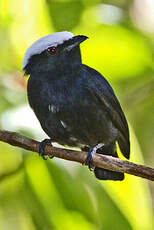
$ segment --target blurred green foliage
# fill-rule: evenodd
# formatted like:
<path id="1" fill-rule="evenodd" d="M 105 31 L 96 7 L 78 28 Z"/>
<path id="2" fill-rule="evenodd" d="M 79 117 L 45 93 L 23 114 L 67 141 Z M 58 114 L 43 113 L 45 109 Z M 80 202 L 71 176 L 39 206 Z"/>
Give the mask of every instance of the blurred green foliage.
<path id="1" fill-rule="evenodd" d="M 83 62 L 97 69 L 109 80 L 116 92 L 129 121 L 131 133 L 131 160 L 138 163 L 143 163 L 153 166 L 154 162 L 153 148 L 154 142 L 154 36 L 154 28 L 147 31 L 151 22 L 148 23 L 146 12 L 152 12 L 146 10 L 144 3 L 149 1 L 144 0 L 139 6 L 138 1 L 120 0 L 93 1 L 81 0 L 77 1 L 69 0 L 1 0 L 0 23 L 0 121 L 0 127 L 15 130 L 41 140 L 40 132 L 35 133 L 34 121 L 23 106 L 27 104 L 26 93 L 26 81 L 21 70 L 21 64 L 25 51 L 35 40 L 52 32 L 66 30 L 71 31 L 75 34 L 82 34 L 90 37 L 81 47 Z M 0 229 L 31 230 L 47 230 L 51 229 L 60 230 L 110 230 L 154 230 L 152 199 L 154 195 L 154 185 L 142 179 L 127 175 L 123 182 L 103 182 L 97 181 L 88 169 L 77 164 L 56 159 L 44 161 L 34 154 L 0 142 Z M 144 12 L 142 16 L 142 24 L 140 24 L 140 12 Z M 154 4 L 149 7 L 154 7 Z"/>

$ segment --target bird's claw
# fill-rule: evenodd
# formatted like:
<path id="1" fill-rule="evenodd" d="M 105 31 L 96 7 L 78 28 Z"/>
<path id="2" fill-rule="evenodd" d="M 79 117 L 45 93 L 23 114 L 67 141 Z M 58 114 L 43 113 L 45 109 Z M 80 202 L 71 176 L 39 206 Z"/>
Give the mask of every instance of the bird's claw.
<path id="1" fill-rule="evenodd" d="M 92 155 L 93 157 L 92 151 L 90 151 L 87 156 L 84 162 L 85 165 L 89 165 L 88 166 L 91 172 L 93 169 L 93 159 Z"/>
<path id="2" fill-rule="evenodd" d="M 103 146 L 103 144 L 102 143 L 98 143 L 98 144 L 91 148 L 88 155 L 87 156 L 87 157 L 84 162 L 85 165 L 89 165 L 88 166 L 91 171 L 93 170 L 93 156 L 97 151 L 97 150 Z M 89 148 L 85 146 L 83 149 L 85 150 Z"/>
<path id="3" fill-rule="evenodd" d="M 45 160 L 47 160 L 47 157 L 45 157 L 46 153 L 45 155 L 45 146 L 47 145 L 51 145 L 52 147 L 51 140 L 52 139 L 44 139 L 41 143 L 40 141 L 39 148 L 38 152 L 40 156 L 43 156 L 41 157 Z M 49 157 L 52 158 L 54 157 Z"/>

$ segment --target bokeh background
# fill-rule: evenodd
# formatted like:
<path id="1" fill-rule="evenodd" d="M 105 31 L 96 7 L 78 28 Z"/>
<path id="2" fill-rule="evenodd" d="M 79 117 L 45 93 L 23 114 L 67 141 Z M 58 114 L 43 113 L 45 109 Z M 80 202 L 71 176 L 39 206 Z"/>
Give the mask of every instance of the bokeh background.
<path id="1" fill-rule="evenodd" d="M 154 153 L 153 149 L 154 143 L 154 0 L 94 0 L 76 0 L 0 0 L 0 128 L 19 132 L 42 141 L 45 136 L 37 120 L 28 105 L 26 90 L 27 81 L 21 69 L 22 59 L 27 48 L 36 40 L 42 36 L 58 31 L 68 30 L 76 35 L 81 34 L 86 35 L 90 38 L 81 45 L 83 62 L 95 68 L 103 74 L 112 85 L 120 101 L 129 123 L 131 135 L 131 161 L 154 167 Z M 36 154 L 0 142 L 0 229 L 7 230 L 96 230 L 154 230 L 153 216 L 154 198 L 154 184 L 143 179 L 128 175 L 123 182 L 101 182 L 95 179 L 94 175 L 87 168 L 78 164 L 58 159 L 44 161 Z"/>

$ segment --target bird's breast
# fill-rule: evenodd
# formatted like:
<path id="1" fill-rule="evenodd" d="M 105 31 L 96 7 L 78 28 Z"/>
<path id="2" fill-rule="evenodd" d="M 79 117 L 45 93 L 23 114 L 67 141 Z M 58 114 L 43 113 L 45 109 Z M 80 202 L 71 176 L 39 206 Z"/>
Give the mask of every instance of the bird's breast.
<path id="1" fill-rule="evenodd" d="M 28 96 L 30 104 L 34 111 L 42 126 L 42 127 L 47 134 L 56 141 L 60 143 L 74 146 L 84 144 L 94 145 L 98 142 L 106 142 L 109 138 L 111 125 L 109 119 L 106 114 L 102 107 L 98 104 L 96 99 L 89 93 L 86 86 L 86 82 L 81 78 L 67 78 L 71 76 L 67 76 L 67 77 L 60 80 L 49 81 L 45 81 L 42 79 L 34 84 L 30 81 L 28 84 Z"/>

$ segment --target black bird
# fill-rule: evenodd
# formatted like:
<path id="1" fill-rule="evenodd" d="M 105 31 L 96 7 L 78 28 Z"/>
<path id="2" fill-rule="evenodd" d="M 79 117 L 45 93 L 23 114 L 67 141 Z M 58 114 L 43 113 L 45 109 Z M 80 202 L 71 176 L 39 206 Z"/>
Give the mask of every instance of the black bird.
<path id="1" fill-rule="evenodd" d="M 43 147 L 50 141 L 69 146 L 75 146 L 80 148 L 89 152 L 86 162 L 91 170 L 92 167 L 92 156 L 96 151 L 101 154 L 106 154 L 117 157 L 116 146 L 116 142 L 118 142 L 122 154 L 129 159 L 130 151 L 129 133 L 127 121 L 124 114 L 111 86 L 101 74 L 95 70 L 83 64 L 81 60 L 80 44 L 88 38 L 82 35 L 74 36 L 74 34 L 65 31 L 51 34 L 38 40 L 29 47 L 25 54 L 22 67 L 26 74 L 30 76 L 28 83 L 28 97 L 30 105 L 34 111 L 44 131 L 52 139 L 43 141 L 40 146 L 40 151 L 43 156 Z M 109 180 L 124 180 L 124 174 L 119 172 L 115 172 L 95 167 L 94 171 L 95 175 L 98 179 Z"/>

